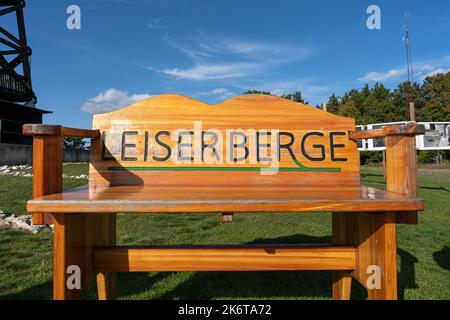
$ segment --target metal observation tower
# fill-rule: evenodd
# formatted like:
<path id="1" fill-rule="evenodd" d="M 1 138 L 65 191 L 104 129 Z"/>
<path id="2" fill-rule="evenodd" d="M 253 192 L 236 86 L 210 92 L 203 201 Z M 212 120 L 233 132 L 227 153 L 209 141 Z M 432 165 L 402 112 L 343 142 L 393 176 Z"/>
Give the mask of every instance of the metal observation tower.
<path id="1" fill-rule="evenodd" d="M 31 139 L 22 135 L 22 125 L 25 123 L 42 123 L 42 115 L 51 112 L 35 108 L 37 99 L 32 87 L 31 75 L 30 58 L 32 51 L 27 43 L 23 9 L 25 6 L 25 0 L 0 0 L 0 143 L 17 144 L 31 144 Z M 9 30 L 7 30 L 6 21 L 9 22 Z M 17 21 L 15 25 L 10 21 Z"/>

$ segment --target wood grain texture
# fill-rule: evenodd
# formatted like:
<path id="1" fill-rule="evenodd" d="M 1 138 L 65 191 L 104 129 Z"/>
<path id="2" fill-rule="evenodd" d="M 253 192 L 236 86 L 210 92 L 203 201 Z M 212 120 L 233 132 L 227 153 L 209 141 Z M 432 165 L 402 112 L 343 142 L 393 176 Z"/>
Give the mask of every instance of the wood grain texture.
<path id="1" fill-rule="evenodd" d="M 78 214 L 70 215 L 54 215 L 54 249 L 53 256 L 54 260 L 53 271 L 53 300 L 80 299 L 83 297 L 83 290 L 86 286 L 86 263 L 84 247 L 85 243 L 83 235 L 79 230 L 83 230 L 86 215 Z M 70 290 L 67 286 L 67 268 L 72 265 L 76 265 L 81 269 L 80 288 Z"/>
<path id="2" fill-rule="evenodd" d="M 99 272 L 96 277 L 98 297 L 98 300 L 113 300 L 116 298 L 117 282 L 117 273 L 113 272 Z"/>
<path id="3" fill-rule="evenodd" d="M 351 294 L 352 279 L 351 272 L 348 270 L 344 271 L 334 271 L 333 273 L 332 296 L 334 300 L 350 300 Z M 332 213 L 332 243 L 335 245 L 345 245 L 349 243 L 355 244 L 355 242 L 350 240 L 349 235 L 354 231 L 348 229 L 345 218 L 348 213 Z"/>
<path id="4" fill-rule="evenodd" d="M 347 245 L 352 245 L 356 247 L 356 269 L 351 272 L 352 277 L 368 290 L 368 297 L 372 300 L 393 300 L 397 299 L 397 259 L 396 236 L 396 215 L 387 213 L 385 214 L 373 214 L 360 212 L 360 214 L 343 213 L 333 214 L 333 229 L 334 239 Z M 332 294 L 337 298 L 342 294 L 344 294 L 349 284 L 345 285 L 346 280 L 341 278 L 343 276 L 347 277 L 347 275 L 342 273 L 337 273 L 334 277 L 335 282 L 333 287 L 336 291 Z M 379 283 L 380 287 L 373 287 L 373 283 L 374 267 L 378 268 Z"/>
<path id="5" fill-rule="evenodd" d="M 63 127 L 63 129 L 62 133 L 64 137 L 70 137 L 87 138 L 96 139 L 100 137 L 100 132 L 97 130 L 90 130 L 73 128 Z"/>
<path id="6" fill-rule="evenodd" d="M 81 299 L 85 289 L 95 277 L 93 262 L 93 251 L 96 246 L 108 246 L 115 245 L 115 225 L 116 221 L 115 214 L 94 214 L 86 215 L 78 213 L 68 215 L 54 214 L 54 248 L 53 295 L 55 300 L 76 299 Z M 68 289 L 67 284 L 68 275 L 67 266 L 75 265 L 79 267 L 81 271 L 81 285 L 79 289 Z M 104 283 L 105 289 L 99 293 L 100 296 L 114 296 L 115 280 L 113 275 L 108 279 L 109 283 Z"/>
<path id="7" fill-rule="evenodd" d="M 35 136 L 33 139 L 33 198 L 37 198 L 43 196 L 51 194 L 60 193 L 62 190 L 62 176 L 63 154 L 63 142 L 62 137 L 56 136 Z M 53 220 L 51 215 L 37 212 L 34 212 L 32 216 L 33 224 L 37 225 L 52 224 Z"/>
<path id="8" fill-rule="evenodd" d="M 99 248 L 95 250 L 95 265 L 97 270 L 105 271 L 128 272 L 173 271 L 243 271 L 294 270 L 351 270 L 355 268 L 355 249 L 351 247 L 311 246 L 306 247 L 296 246 L 266 246 L 259 246 L 183 247 L 134 247 Z"/>
<path id="9" fill-rule="evenodd" d="M 36 124 L 24 124 L 22 131 L 24 135 L 37 136 L 55 136 L 70 137 L 87 138 L 91 138 L 95 139 L 100 137 L 100 132 L 97 130 L 91 130 L 72 128 L 65 127 L 58 125 Z"/>
<path id="10" fill-rule="evenodd" d="M 48 135 L 53 136 L 62 136 L 62 126 L 58 125 L 35 124 L 24 124 L 22 128 L 22 132 L 24 135 L 37 136 L 44 136 Z"/>
<path id="11" fill-rule="evenodd" d="M 332 296 L 333 300 L 350 300 L 351 296 L 352 277 L 350 272 L 348 271 L 334 271 L 333 273 Z"/>
<path id="12" fill-rule="evenodd" d="M 105 146 L 102 150 L 102 141 L 98 140 L 92 143 L 90 174 L 90 186 L 137 184 L 160 186 L 175 185 L 179 186 L 197 184 L 205 187 L 219 185 L 241 186 L 246 185 L 272 185 L 281 184 L 297 186 L 302 185 L 337 183 L 341 185 L 359 185 L 359 169 L 357 148 L 356 143 L 348 139 L 348 132 L 355 129 L 354 119 L 338 117 L 318 109 L 273 96 L 242 96 L 231 99 L 217 105 L 208 105 L 197 100 L 177 95 L 163 95 L 147 99 L 113 112 L 94 116 L 93 127 L 104 135 Z M 181 129 L 186 132 L 193 131 L 200 121 L 202 129 L 197 131 L 214 131 L 221 137 L 216 149 L 218 158 L 210 155 L 211 163 L 201 162 L 201 155 L 194 155 L 194 161 L 178 161 L 176 133 Z M 269 162 L 257 161 L 257 153 L 256 132 L 270 132 L 275 140 L 279 131 L 287 134 L 280 136 L 280 145 L 292 144 L 290 148 L 299 163 L 295 162 L 287 148 L 280 148 L 279 172 L 273 174 L 261 175 L 261 167 L 271 170 Z M 248 158 L 240 163 L 233 162 L 230 156 L 231 141 L 230 130 L 237 130 L 247 135 Z M 159 140 L 171 148 L 171 157 L 164 161 L 156 161 L 153 157 L 161 158 L 168 155 L 168 150 L 156 142 L 156 136 L 159 131 L 171 134 L 158 136 Z M 261 147 L 259 151 L 265 157 L 277 158 L 272 152 L 274 148 Z M 276 142 L 264 136 L 266 143 L 274 146 Z M 191 141 L 194 145 L 198 138 L 194 135 Z M 241 149 L 235 151 L 234 157 L 239 157 L 238 153 Z M 124 153 L 122 146 L 129 145 Z M 234 143 L 240 143 L 236 137 Z M 334 150 L 333 157 L 330 149 Z M 292 138 L 286 135 L 292 134 Z"/>
<path id="13" fill-rule="evenodd" d="M 368 212 L 422 210 L 423 202 L 418 199 L 411 199 L 404 195 L 387 192 L 363 186 L 308 187 L 288 188 L 284 186 L 270 187 L 211 187 L 207 189 L 200 187 L 166 187 L 120 186 L 94 189 L 87 187 L 78 188 L 28 201 L 26 209 L 30 212 L 46 212 L 69 213 L 73 212 L 92 213 L 180 213 L 221 212 L 225 213 L 242 212 L 351 212 L 370 211 Z"/>
<path id="14" fill-rule="evenodd" d="M 399 136 L 420 135 L 425 133 L 425 129 L 424 125 L 419 124 L 415 123 L 409 123 L 407 124 L 395 125 L 387 126 L 383 128 L 374 129 L 349 132 L 349 139 L 354 141 L 363 139 L 367 139 L 384 138 L 390 136 Z"/>
<path id="15" fill-rule="evenodd" d="M 386 177 L 387 191 L 403 194 L 410 198 L 417 198 L 417 179 L 416 156 L 416 144 L 414 136 L 391 136 L 386 138 Z M 417 212 L 411 212 L 397 215 L 397 222 L 407 224 L 418 224 L 418 217 Z"/>
<path id="16" fill-rule="evenodd" d="M 396 235 L 396 215 L 392 214 L 378 215 L 362 214 L 358 216 L 358 227 L 357 266 L 354 275 L 359 282 L 368 289 L 368 295 L 371 300 L 397 300 L 397 258 Z M 369 277 L 374 274 L 369 267 L 376 266 L 380 268 L 380 288 L 372 288 L 368 287 L 368 283 Z"/>
<path id="17" fill-rule="evenodd" d="M 25 125 L 24 133 L 34 136 L 34 175 L 33 200 L 28 201 L 27 210 L 35 214 L 36 222 L 43 223 L 50 213 L 55 219 L 54 248 L 54 299 L 80 299 L 87 285 L 96 277 L 99 300 L 115 298 L 116 272 L 185 271 L 322 270 L 333 270 L 333 299 L 350 299 L 352 276 L 368 289 L 370 299 L 397 299 L 396 223 L 404 216 L 411 223 L 411 212 L 423 211 L 423 201 L 417 198 L 416 189 L 414 135 L 423 132 L 423 128 L 414 124 L 357 132 L 353 119 L 339 117 L 308 106 L 272 96 L 240 96 L 214 106 L 178 95 L 164 95 L 144 100 L 114 112 L 93 116 L 93 131 L 44 125 Z M 333 246 L 268 245 L 171 247 L 115 247 L 116 213 L 220 213 L 226 221 L 236 212 L 323 212 L 333 212 Z M 62 144 L 64 136 L 92 138 L 89 185 L 61 192 L 62 180 Z M 387 192 L 362 186 L 359 179 L 359 158 L 355 139 L 387 137 Z M 182 157 L 180 129 L 194 138 L 188 144 L 202 143 L 202 154 L 195 153 L 192 160 L 175 161 Z M 80 290 L 69 290 L 66 285 L 68 265 L 79 265 L 82 273 Z M 204 132 L 214 133 L 219 139 L 209 162 L 204 162 Z M 243 140 L 240 149 L 248 153 L 242 162 L 224 161 L 239 156 L 229 131 L 242 133 L 248 140 Z M 367 269 L 374 266 L 380 268 L 380 287 L 372 288 L 368 283 L 370 276 Z M 259 142 L 260 135 L 269 132 L 278 139 Z M 281 159 L 275 168 L 261 157 Z M 261 147 L 272 151 L 261 156 Z"/>

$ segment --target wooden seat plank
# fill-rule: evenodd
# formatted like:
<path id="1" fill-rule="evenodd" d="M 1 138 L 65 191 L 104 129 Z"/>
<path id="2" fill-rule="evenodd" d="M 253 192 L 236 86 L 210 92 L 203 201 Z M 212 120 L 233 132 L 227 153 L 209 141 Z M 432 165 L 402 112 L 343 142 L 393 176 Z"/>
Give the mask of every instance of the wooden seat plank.
<path id="1" fill-rule="evenodd" d="M 118 272 L 182 271 L 243 271 L 296 270 L 355 270 L 355 248 L 348 246 L 330 246 L 320 245 L 310 246 L 288 245 L 246 245 L 244 246 L 195 246 L 173 247 L 168 246 L 138 247 L 115 247 L 111 248 L 105 247 L 96 249 L 94 253 L 94 268 L 99 271 Z"/>
<path id="2" fill-rule="evenodd" d="M 221 186 L 205 188 L 196 186 L 168 187 L 130 186 L 118 186 L 103 188 L 90 188 L 86 186 L 34 199 L 28 202 L 27 207 L 28 212 L 41 212 L 64 213 L 78 212 L 83 213 L 112 213 L 116 212 L 131 213 L 142 213 L 225 212 L 316 212 L 320 211 L 341 212 L 360 212 L 403 211 L 419 211 L 423 209 L 423 202 L 419 199 L 411 199 L 401 194 L 384 191 L 364 186 L 318 187 L 311 186 L 294 188 L 281 186 L 259 187 L 235 187 Z"/>

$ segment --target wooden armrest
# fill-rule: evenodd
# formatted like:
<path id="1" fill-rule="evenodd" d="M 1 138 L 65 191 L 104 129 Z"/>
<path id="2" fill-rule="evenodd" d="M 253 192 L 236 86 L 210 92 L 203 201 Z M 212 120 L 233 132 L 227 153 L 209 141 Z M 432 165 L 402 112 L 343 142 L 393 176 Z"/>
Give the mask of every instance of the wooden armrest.
<path id="1" fill-rule="evenodd" d="M 59 125 L 32 124 L 23 124 L 23 134 L 31 136 L 53 136 L 70 137 L 87 138 L 91 138 L 96 139 L 100 137 L 100 133 L 99 130 L 90 130 L 71 128 L 63 127 Z"/>
<path id="2" fill-rule="evenodd" d="M 87 130 L 71 128 L 66 128 L 59 125 L 31 124 L 25 124 L 22 129 L 24 135 L 33 136 L 33 199 L 50 194 L 62 192 L 63 143 L 64 137 L 90 138 L 97 139 L 101 136 L 99 130 Z M 33 224 L 38 225 L 54 223 L 51 214 L 40 213 L 33 213 Z"/>
<path id="3" fill-rule="evenodd" d="M 384 138 L 390 136 L 401 136 L 420 135 L 425 133 L 425 129 L 424 125 L 419 124 L 415 123 L 407 123 L 409 124 L 396 125 L 388 126 L 383 128 L 368 130 L 359 131 L 355 131 L 349 132 L 349 139 L 354 141 L 364 139 Z"/>

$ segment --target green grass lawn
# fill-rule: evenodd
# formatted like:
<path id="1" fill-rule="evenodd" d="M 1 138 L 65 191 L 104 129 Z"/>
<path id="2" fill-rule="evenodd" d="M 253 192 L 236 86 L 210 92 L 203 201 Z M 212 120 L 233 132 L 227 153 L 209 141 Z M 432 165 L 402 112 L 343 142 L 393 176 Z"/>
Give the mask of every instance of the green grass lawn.
<path id="1" fill-rule="evenodd" d="M 222 225 L 219 214 L 145 215 L 118 215 L 118 244 L 215 244 L 260 243 L 312 243 L 331 242 L 331 214 L 236 214 L 234 223 Z M 306 272 L 196 272 L 132 273 L 118 275 L 118 299 L 330 299 L 332 272 Z M 432 177 L 420 177 L 419 196 L 425 200 L 426 211 L 420 215 L 419 226 L 398 225 L 399 295 L 400 299 L 450 299 L 450 180 L 439 180 L 439 172 Z M 52 299 L 52 235 L 49 231 L 35 234 L 0 227 L 0 299 Z M 31 178 L 6 176 L 0 176 L 0 209 L 6 213 L 25 214 L 25 201 L 31 197 Z M 385 186 L 380 168 L 364 168 L 362 178 L 363 184 L 380 188 Z M 65 173 L 70 176 L 86 173 L 88 165 L 70 165 L 64 167 Z M 354 281 L 352 299 L 366 299 L 365 291 Z M 86 184 L 85 180 L 65 179 L 64 188 Z M 95 290 L 92 286 L 87 293 L 87 298 L 96 298 Z"/>

